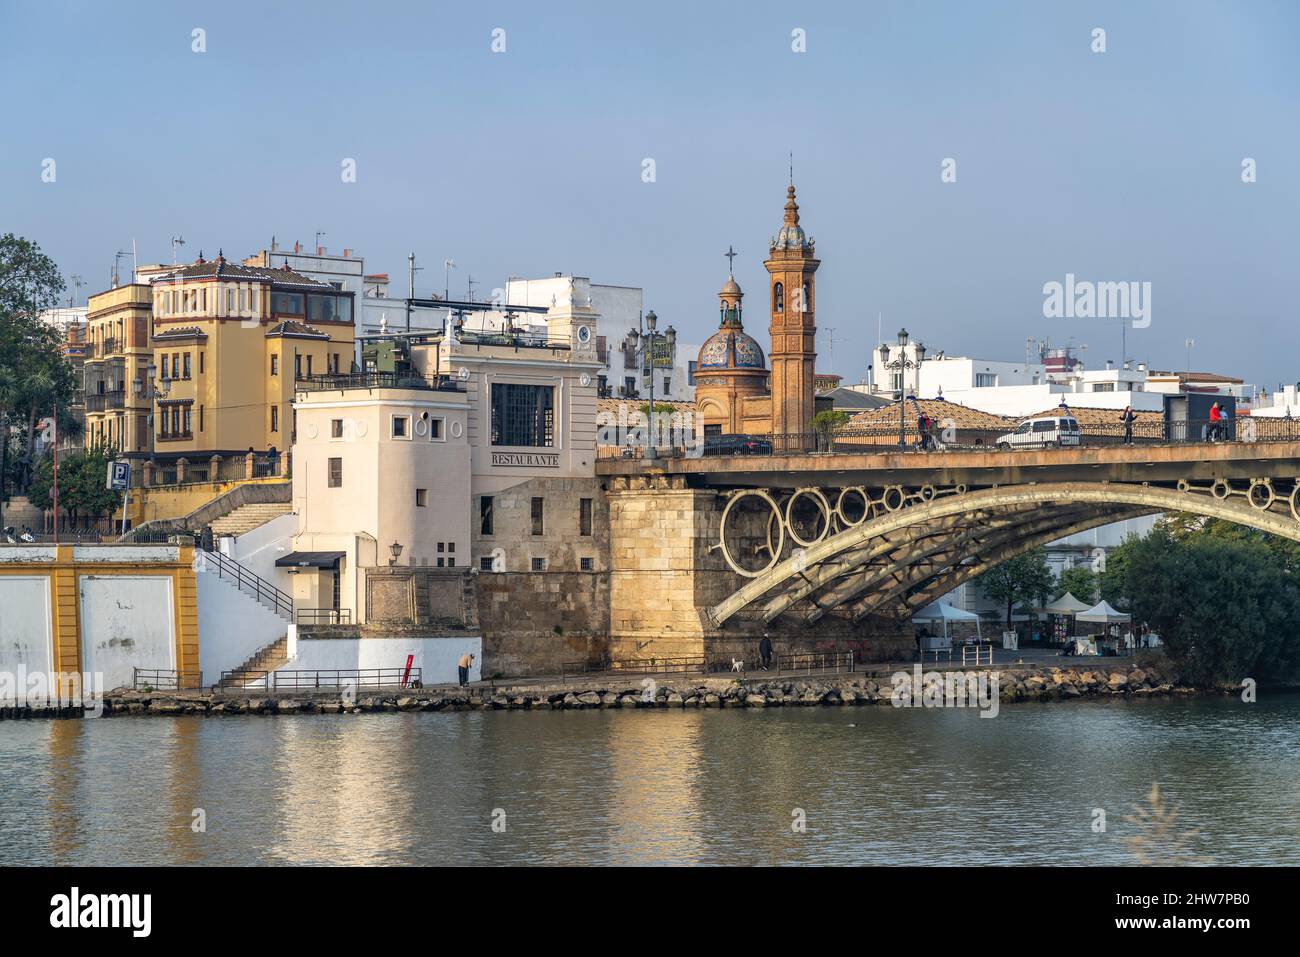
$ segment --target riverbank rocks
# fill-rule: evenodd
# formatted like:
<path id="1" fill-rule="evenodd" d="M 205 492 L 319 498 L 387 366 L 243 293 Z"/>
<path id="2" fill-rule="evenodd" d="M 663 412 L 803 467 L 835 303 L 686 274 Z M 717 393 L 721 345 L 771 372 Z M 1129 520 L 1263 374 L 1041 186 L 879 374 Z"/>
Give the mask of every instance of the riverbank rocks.
<path id="1" fill-rule="evenodd" d="M 261 690 L 255 696 L 235 689 L 204 692 L 142 692 L 119 687 L 102 698 L 102 710 L 90 711 L 64 705 L 0 706 L 0 720 L 102 716 L 162 716 L 335 715 L 339 714 L 532 710 L 737 708 L 886 706 L 892 701 L 893 673 L 871 673 L 789 678 L 682 676 L 657 678 L 652 693 L 642 690 L 635 679 L 594 676 L 582 683 L 565 686 L 536 680 L 512 684 L 500 680 L 490 687 L 402 689 L 393 693 L 373 692 L 355 700 L 336 692 L 315 691 L 278 694 Z M 1240 686 L 1229 683 L 1201 689 L 1183 680 L 1168 662 L 1151 665 L 1119 660 L 1080 670 L 1075 668 L 1014 666 L 997 670 L 1000 703 L 1067 701 L 1114 698 L 1132 699 L 1211 692 L 1240 694 Z"/>

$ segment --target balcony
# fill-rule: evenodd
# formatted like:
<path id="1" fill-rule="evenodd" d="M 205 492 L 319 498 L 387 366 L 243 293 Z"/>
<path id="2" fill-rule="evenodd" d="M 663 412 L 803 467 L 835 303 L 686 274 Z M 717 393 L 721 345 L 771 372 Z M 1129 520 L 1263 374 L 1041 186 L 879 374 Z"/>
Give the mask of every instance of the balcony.
<path id="1" fill-rule="evenodd" d="M 86 395 L 86 409 L 87 413 L 103 412 L 107 410 L 115 410 L 124 408 L 125 402 L 125 390 L 116 390 L 99 393 L 90 393 Z"/>
<path id="2" fill-rule="evenodd" d="M 423 376 L 412 373 L 364 372 L 301 376 L 295 378 L 295 389 L 302 392 L 339 391 L 353 389 L 373 389 L 380 388 L 456 392 L 464 391 L 459 383 L 447 376 Z"/>

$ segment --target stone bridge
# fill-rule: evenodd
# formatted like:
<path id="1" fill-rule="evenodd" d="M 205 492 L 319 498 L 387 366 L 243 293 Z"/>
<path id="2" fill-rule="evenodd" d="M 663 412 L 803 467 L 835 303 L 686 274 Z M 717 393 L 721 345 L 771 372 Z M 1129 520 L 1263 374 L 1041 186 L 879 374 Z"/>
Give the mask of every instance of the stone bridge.
<path id="1" fill-rule="evenodd" d="M 856 648 L 866 658 L 888 657 L 912 648 L 910 617 L 916 610 L 984 571 L 1021 553 L 1096 526 L 1152 513 L 1180 511 L 1224 519 L 1300 541 L 1300 441 L 1188 443 L 1010 452 L 988 450 L 939 452 L 897 451 L 600 461 L 597 471 L 605 480 L 611 503 L 611 653 L 616 657 L 680 654 L 752 655 L 754 636 L 769 627 L 795 649 Z"/>

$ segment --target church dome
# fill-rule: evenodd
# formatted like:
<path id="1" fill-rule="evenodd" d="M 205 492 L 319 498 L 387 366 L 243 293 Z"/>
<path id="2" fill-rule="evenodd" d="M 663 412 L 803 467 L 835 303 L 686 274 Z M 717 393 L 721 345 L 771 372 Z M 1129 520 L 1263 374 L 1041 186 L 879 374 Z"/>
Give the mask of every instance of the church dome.
<path id="1" fill-rule="evenodd" d="M 734 369 L 757 370 L 765 369 L 765 358 L 762 350 L 757 341 L 740 329 L 723 328 L 713 335 L 703 344 L 700 350 L 697 367 L 701 370 L 721 370 Z"/>
<path id="2" fill-rule="evenodd" d="M 719 295 L 725 297 L 737 297 L 743 295 L 741 289 L 734 279 L 734 277 L 729 277 L 728 281 L 720 290 Z"/>

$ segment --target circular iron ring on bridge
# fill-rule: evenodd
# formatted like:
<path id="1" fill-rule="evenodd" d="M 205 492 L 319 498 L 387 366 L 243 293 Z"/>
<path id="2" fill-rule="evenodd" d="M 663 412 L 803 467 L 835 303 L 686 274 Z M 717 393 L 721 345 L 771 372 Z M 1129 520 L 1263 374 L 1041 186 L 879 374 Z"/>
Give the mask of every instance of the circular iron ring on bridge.
<path id="1" fill-rule="evenodd" d="M 1292 516 L 1296 521 L 1300 521 L 1300 478 L 1297 478 L 1288 499 Z"/>
<path id="2" fill-rule="evenodd" d="M 809 547 L 823 540 L 830 531 L 832 510 L 828 500 L 819 488 L 802 488 L 795 491 L 786 504 L 785 517 L 785 525 L 793 542 L 802 547 Z M 794 517 L 794 507 L 796 502 L 805 495 L 816 503 L 822 514 L 821 530 L 815 537 L 806 540 L 799 532 Z"/>
<path id="3" fill-rule="evenodd" d="M 1276 497 L 1269 478 L 1252 479 L 1247 495 L 1247 499 L 1252 506 L 1261 511 L 1269 509 Z M 1260 489 L 1263 493 L 1262 499 L 1257 495 Z"/>
<path id="4" fill-rule="evenodd" d="M 1177 491 L 1184 493 L 1191 491 L 1191 485 L 1186 479 L 1180 478 L 1176 484 Z"/>
<path id="5" fill-rule="evenodd" d="M 780 507 L 774 499 L 765 490 L 747 489 L 732 496 L 725 506 L 721 520 L 719 532 L 719 541 L 724 559 L 732 570 L 745 577 L 753 578 L 758 577 L 775 567 L 784 546 L 785 526 Z M 767 530 L 768 543 L 770 550 L 770 559 L 764 567 L 753 570 L 746 569 L 738 563 L 732 555 L 726 539 L 727 523 L 733 509 L 740 500 L 753 496 L 760 499 L 770 508 Z M 771 524 L 774 516 L 778 529 L 778 540 L 774 548 L 771 542 Z"/>
<path id="6" fill-rule="evenodd" d="M 846 528 L 859 526 L 872 515 L 872 503 L 864 488 L 860 486 L 843 488 L 838 495 L 834 511 Z M 862 504 L 860 517 L 856 521 L 851 519 L 845 511 L 845 498 L 851 494 L 856 494 L 861 500 Z"/>
<path id="7" fill-rule="evenodd" d="M 880 501 L 884 508 L 889 512 L 894 512 L 902 508 L 906 501 L 906 495 L 901 485 L 889 485 L 883 491 Z M 891 496 L 893 496 L 893 503 L 891 506 Z"/>
<path id="8" fill-rule="evenodd" d="M 1216 500 L 1225 501 L 1230 497 L 1232 490 L 1230 483 L 1226 480 L 1222 479 L 1216 479 L 1211 487 L 1211 494 Z"/>

